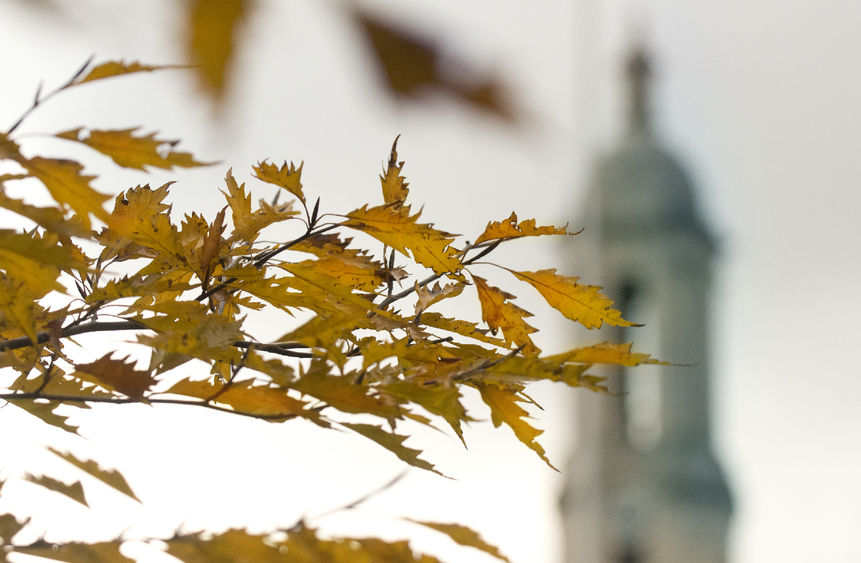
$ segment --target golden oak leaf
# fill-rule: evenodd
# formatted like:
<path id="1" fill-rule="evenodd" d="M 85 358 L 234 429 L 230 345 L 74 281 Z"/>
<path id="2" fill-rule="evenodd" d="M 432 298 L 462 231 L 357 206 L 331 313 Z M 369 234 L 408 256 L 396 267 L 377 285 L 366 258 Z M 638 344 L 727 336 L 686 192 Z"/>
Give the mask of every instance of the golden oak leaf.
<path id="1" fill-rule="evenodd" d="M 37 343 L 37 319 L 43 310 L 34 298 L 33 289 L 27 286 L 24 282 L 12 279 L 9 275 L 2 275 L 0 279 L 0 330 L 5 332 L 11 329 L 27 336 L 33 343 Z"/>
<path id="2" fill-rule="evenodd" d="M 435 229 L 429 224 L 420 224 L 416 222 L 420 214 L 409 216 L 409 206 L 394 207 L 388 206 L 370 207 L 364 206 L 347 214 L 347 220 L 342 225 L 361 231 L 408 256 L 407 249 L 411 253 L 414 260 L 420 264 L 431 269 L 437 274 L 451 274 L 459 272 L 462 266 L 457 249 L 449 245 L 454 241 L 455 235 Z"/>
<path id="3" fill-rule="evenodd" d="M 280 563 L 286 560 L 297 561 L 292 552 L 285 559 L 285 554 L 264 535 L 255 535 L 244 530 L 230 529 L 219 534 L 211 535 L 198 534 L 190 536 L 176 536 L 166 541 L 167 545 L 167 553 L 180 560 L 187 563 L 232 563 L 236 562 L 259 563 Z"/>
<path id="4" fill-rule="evenodd" d="M 417 520 L 407 518 L 406 520 L 432 529 L 447 535 L 458 544 L 477 549 L 485 552 L 496 558 L 510 563 L 510 560 L 500 552 L 498 548 L 488 543 L 476 532 L 470 528 L 459 524 L 445 523 L 440 523 Z"/>
<path id="5" fill-rule="evenodd" d="M 301 176 L 304 162 L 300 163 L 298 169 L 292 162 L 288 164 L 286 161 L 279 167 L 266 161 L 262 161 L 253 167 L 256 177 L 263 181 L 280 187 L 286 190 L 295 196 L 304 204 L 306 200 L 302 190 Z"/>
<path id="6" fill-rule="evenodd" d="M 443 330 L 464 336 L 499 347 L 505 347 L 507 341 L 487 334 L 489 330 L 480 328 L 474 323 L 458 319 L 445 317 L 439 313 L 426 311 L 422 313 L 421 322 L 425 326 Z"/>
<path id="7" fill-rule="evenodd" d="M 524 388 L 520 385 L 499 386 L 492 384 L 472 383 L 480 392 L 482 400 L 491 408 L 491 419 L 494 427 L 498 427 L 503 423 L 507 424 L 514 432 L 516 437 L 531 449 L 551 468 L 558 471 L 550 462 L 545 453 L 544 449 L 535 439 L 544 432 L 531 426 L 524 419 L 529 413 L 517 403 L 525 401 L 519 394 Z"/>
<path id="8" fill-rule="evenodd" d="M 58 544 L 43 541 L 27 546 L 15 546 L 12 552 L 18 552 L 63 562 L 76 561 L 122 563 L 134 563 L 134 560 L 123 555 L 120 550 L 125 540 L 117 538 L 117 540 L 89 543 L 82 543 L 74 542 Z"/>
<path id="9" fill-rule="evenodd" d="M 312 417 L 315 413 L 306 409 L 307 403 L 289 396 L 285 389 L 258 385 L 254 385 L 252 381 L 244 381 L 229 386 L 213 400 L 229 405 L 238 411 L 246 413 L 271 417 L 280 416 L 287 418 L 294 416 Z"/>
<path id="10" fill-rule="evenodd" d="M 344 426 L 374 441 L 390 451 L 403 461 L 413 466 L 433 472 L 443 476 L 432 464 L 420 458 L 421 451 L 404 446 L 404 442 L 409 437 L 385 431 L 382 427 L 370 424 L 356 423 L 340 423 Z"/>
<path id="11" fill-rule="evenodd" d="M 482 310 L 482 318 L 493 331 L 502 330 L 506 343 L 513 343 L 522 348 L 522 354 L 535 356 L 541 352 L 532 341 L 529 334 L 538 331 L 523 319 L 532 316 L 529 312 L 517 306 L 510 302 L 515 296 L 488 284 L 484 279 L 477 276 L 473 276 Z"/>
<path id="12" fill-rule="evenodd" d="M 643 364 L 652 364 L 669 365 L 668 363 L 652 358 L 649 354 L 631 352 L 632 343 L 624 343 L 614 344 L 607 342 L 602 342 L 591 346 L 573 349 L 567 352 L 552 356 L 548 359 L 560 360 L 568 362 L 580 362 L 589 364 L 602 363 L 631 367 Z"/>
<path id="13" fill-rule="evenodd" d="M 313 263 L 315 268 L 338 280 L 342 284 L 360 291 L 372 292 L 381 285 L 390 281 L 395 282 L 405 278 L 408 274 L 404 269 L 395 267 L 389 268 L 368 256 L 364 250 L 347 248 L 352 239 L 341 240 L 337 235 L 323 234 L 310 237 L 292 246 L 291 250 L 313 254 L 320 259 Z"/>
<path id="14" fill-rule="evenodd" d="M 101 481 L 115 490 L 122 493 L 139 502 L 140 501 L 129 486 L 122 474 L 115 470 L 101 468 L 95 461 L 89 460 L 84 461 L 69 453 L 62 453 L 48 446 L 48 450 L 77 468 L 95 478 Z"/>
<path id="15" fill-rule="evenodd" d="M 63 495 L 87 507 L 89 507 L 85 497 L 83 487 L 79 480 L 70 485 L 46 475 L 38 477 L 29 474 L 25 474 L 24 479 L 30 482 L 45 488 Z"/>
<path id="16" fill-rule="evenodd" d="M 600 328 L 603 324 L 626 327 L 631 326 L 640 326 L 622 318 L 620 312 L 612 307 L 613 302 L 599 291 L 603 288 L 596 286 L 578 284 L 579 277 L 559 276 L 554 268 L 537 271 L 516 271 L 510 270 L 517 278 L 530 284 L 542 295 L 549 305 L 562 313 L 566 318 L 578 322 L 588 328 Z"/>
<path id="17" fill-rule="evenodd" d="M 418 315 L 434 304 L 444 299 L 448 298 L 455 297 L 461 294 L 466 285 L 465 283 L 458 281 L 443 286 L 438 281 L 434 287 L 429 284 L 422 286 L 415 282 L 414 287 L 416 292 L 417 300 L 415 306 L 415 313 Z"/>
<path id="18" fill-rule="evenodd" d="M 109 352 L 94 362 L 83 364 L 78 364 L 74 376 L 95 383 L 110 390 L 116 391 L 136 400 L 142 400 L 146 391 L 156 382 L 149 371 L 134 370 L 134 362 L 126 362 L 127 358 L 119 359 L 112 359 Z"/>
<path id="19" fill-rule="evenodd" d="M 43 158 L 38 156 L 30 159 L 22 158 L 16 159 L 19 164 L 44 184 L 55 201 L 65 207 L 71 208 L 77 215 L 77 219 L 83 224 L 84 228 L 90 229 L 89 213 L 102 220 L 107 220 L 108 215 L 102 206 L 110 197 L 95 191 L 90 185 L 90 181 L 96 177 L 81 174 L 83 167 L 75 161 Z"/>
<path id="20" fill-rule="evenodd" d="M 252 213 L 251 204 L 251 196 L 245 192 L 245 183 L 238 184 L 232 174 L 232 170 L 228 170 L 225 180 L 228 192 L 222 191 L 231 210 L 234 228 L 232 233 L 231 240 L 240 240 L 252 243 L 256 240 L 261 230 L 272 224 L 286 219 L 297 214 L 292 208 L 292 202 L 276 206 L 268 204 L 264 200 L 260 200 L 260 207 Z"/>
<path id="21" fill-rule="evenodd" d="M 215 219 L 204 234 L 198 261 L 202 273 L 201 280 L 208 280 L 209 275 L 212 271 L 212 263 L 219 258 L 221 248 L 225 245 L 222 235 L 226 227 L 224 223 L 224 218 L 226 209 L 222 209 L 217 215 Z"/>
<path id="22" fill-rule="evenodd" d="M 89 229 L 85 228 L 81 222 L 76 216 L 66 217 L 62 210 L 56 206 L 42 207 L 30 205 L 21 200 L 9 197 L 4 191 L 0 190 L 0 207 L 4 208 L 24 217 L 43 227 L 49 232 L 79 237 L 85 237 L 90 235 Z"/>
<path id="23" fill-rule="evenodd" d="M 356 382 L 348 377 L 329 374 L 327 363 L 314 359 L 308 369 L 295 381 L 291 383 L 291 387 L 306 395 L 313 397 L 340 411 L 353 414 L 370 414 L 384 418 L 388 420 L 399 418 L 401 414 L 397 401 L 390 397 L 378 394 L 371 388 Z"/>
<path id="24" fill-rule="evenodd" d="M 400 174 L 405 162 L 398 162 L 397 145 L 399 135 L 393 143 L 388 163 L 383 175 L 380 177 L 381 181 L 384 200 L 385 204 L 389 205 L 394 204 L 403 204 L 409 192 L 408 188 L 408 184 Z"/>
<path id="25" fill-rule="evenodd" d="M 567 234 L 567 224 L 565 227 L 545 226 L 536 226 L 535 219 L 524 220 L 518 224 L 516 215 L 513 211 L 509 218 L 503 221 L 495 222 L 489 222 L 484 232 L 475 241 L 476 244 L 491 240 L 496 240 L 529 236 L 552 235 L 562 235 Z"/>
<path id="26" fill-rule="evenodd" d="M 189 10 L 186 23 L 188 27 L 185 36 L 189 57 L 197 70 L 198 81 L 205 92 L 216 101 L 220 101 L 225 93 L 235 48 L 242 23 L 249 15 L 254 5 L 253 0 L 221 0 L 217 2 L 211 2 L 207 0 L 194 0 L 188 4 Z"/>
<path id="27" fill-rule="evenodd" d="M 389 395 L 413 402 L 433 414 L 443 417 L 459 438 L 464 441 L 461 425 L 462 422 L 468 422 L 473 420 L 467 413 L 460 401 L 461 397 L 460 393 L 456 386 L 432 385 L 426 385 L 421 382 L 413 382 L 405 380 L 396 380 L 383 385 L 382 389 Z"/>
<path id="28" fill-rule="evenodd" d="M 168 169 L 175 167 L 197 167 L 211 164 L 196 161 L 190 153 L 175 151 L 174 148 L 180 141 L 156 139 L 154 132 L 146 135 L 134 135 L 138 128 L 133 128 L 118 130 L 86 130 L 79 128 L 57 133 L 57 137 L 82 143 L 109 157 L 119 166 L 146 171 L 147 166 Z"/>
<path id="29" fill-rule="evenodd" d="M 175 65 L 148 65 L 135 61 L 130 62 L 120 61 L 107 61 L 96 66 L 91 69 L 82 77 L 73 81 L 72 85 L 78 85 L 97 80 L 134 73 L 143 72 L 149 72 L 162 69 L 181 68 Z M 89 62 L 82 70 L 81 74 L 89 67 Z"/>
<path id="30" fill-rule="evenodd" d="M 567 363 L 555 357 L 544 358 L 532 357 L 500 357 L 470 376 L 465 380 L 500 385 L 507 385 L 535 381 L 550 381 L 561 382 L 573 387 L 586 387 L 592 390 L 606 390 L 606 386 L 600 385 L 604 378 L 589 375 L 585 373 L 591 365 Z"/>
<path id="31" fill-rule="evenodd" d="M 116 257 L 120 260 L 141 257 L 153 258 L 160 252 L 173 254 L 179 251 L 175 229 L 170 225 L 169 214 L 171 206 L 163 203 L 164 198 L 168 195 L 169 182 L 154 190 L 148 185 L 131 188 L 117 195 L 112 212 L 106 221 L 107 226 L 98 237 L 103 246 L 102 260 Z"/>
<path id="32" fill-rule="evenodd" d="M 60 245 L 56 234 L 41 236 L 22 233 L 0 228 L 0 271 L 4 276 L 22 283 L 21 290 L 25 290 L 34 298 L 41 297 L 52 290 L 63 291 L 63 286 L 57 281 L 61 270 L 67 270 L 73 265 L 69 253 Z"/>
<path id="33" fill-rule="evenodd" d="M 38 417 L 44 422 L 50 425 L 74 434 L 78 434 L 78 426 L 73 425 L 68 422 L 70 415 L 61 415 L 53 412 L 61 403 L 54 401 L 36 401 L 28 400 L 26 401 L 10 401 L 10 403 L 34 416 Z M 46 393 L 52 393 L 44 388 L 42 391 Z"/>

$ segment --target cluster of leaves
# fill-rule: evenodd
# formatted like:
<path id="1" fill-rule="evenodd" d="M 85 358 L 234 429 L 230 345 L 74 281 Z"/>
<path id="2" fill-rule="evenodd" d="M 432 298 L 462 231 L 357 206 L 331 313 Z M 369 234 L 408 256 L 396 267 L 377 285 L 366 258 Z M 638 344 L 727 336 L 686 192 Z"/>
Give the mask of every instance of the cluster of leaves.
<path id="1" fill-rule="evenodd" d="M 629 344 L 599 344 L 544 356 L 533 340 L 528 312 L 513 303 L 515 296 L 491 284 L 479 271 L 499 268 L 538 293 L 564 317 L 587 327 L 631 326 L 598 289 L 550 269 L 525 272 L 485 260 L 499 245 L 515 239 L 568 234 L 565 227 L 545 226 L 515 216 L 492 222 L 470 243 L 420 220 L 421 211 L 413 211 L 395 139 L 381 177 L 382 201 L 339 214 L 320 212 L 320 200 L 307 197 L 302 181 L 303 164 L 259 162 L 252 169 L 255 179 L 276 187 L 276 198 L 253 203 L 250 190 L 228 170 L 224 180 L 225 207 L 210 220 L 194 212 L 176 222 L 167 201 L 170 185 L 132 187 L 116 195 L 110 212 L 104 207 L 110 198 L 95 190 L 79 162 L 25 154 L 15 132 L 29 111 L 0 138 L 0 158 L 20 170 L 0 176 L 0 206 L 32 222 L 31 230 L 0 229 L 0 399 L 57 427 L 77 432 L 57 407 L 98 403 L 182 404 L 275 422 L 303 419 L 324 428 L 346 429 L 370 439 L 414 467 L 439 472 L 418 450 L 407 446 L 398 425 L 408 420 L 433 427 L 444 422 L 463 441 L 462 425 L 473 420 L 463 403 L 464 391 L 473 389 L 488 408 L 494 426 L 507 425 L 521 442 L 552 466 L 528 417 L 526 385 L 541 380 L 601 391 L 603 381 L 587 371 L 596 363 L 631 365 L 655 361 L 631 351 Z M 298 561 L 434 561 L 430 556 L 414 556 L 407 545 L 371 539 L 322 539 L 301 522 L 296 527 L 259 537 L 236 529 L 217 536 L 196 534 L 164 539 L 169 553 L 187 561 L 214 560 L 207 554 L 254 553 L 253 561 L 275 560 L 287 551 Z M 205 165 L 170 142 L 132 128 L 113 130 L 74 129 L 55 136 L 107 155 L 119 166 L 141 170 Z M 130 331 L 150 354 L 148 365 L 140 366 L 112 351 L 93 361 L 75 360 L 74 336 L 105 331 Z M 123 538 L 101 544 L 19 545 L 11 541 L 23 524 L 8 514 L 0 516 L 4 550 L 87 560 L 86 554 L 118 557 Z M 109 62 L 94 66 L 89 63 L 53 93 L 37 94 L 33 109 L 58 92 L 106 78 L 162 68 L 137 63 Z M 264 340 L 249 333 L 247 320 L 258 311 L 278 311 L 297 319 L 284 334 Z M 71 464 L 135 499 L 121 474 L 55 450 Z M 46 188 L 55 204 L 40 208 L 8 194 L 6 185 L 36 180 Z M 453 540 L 503 557 L 471 531 L 455 524 L 416 522 L 449 535 Z M 464 319 L 439 312 L 444 301 L 476 298 L 482 319 Z M 26 479 L 86 504 L 80 481 L 70 485 L 46 476 Z M 261 233 L 276 226 L 291 234 L 277 243 L 265 242 Z"/>

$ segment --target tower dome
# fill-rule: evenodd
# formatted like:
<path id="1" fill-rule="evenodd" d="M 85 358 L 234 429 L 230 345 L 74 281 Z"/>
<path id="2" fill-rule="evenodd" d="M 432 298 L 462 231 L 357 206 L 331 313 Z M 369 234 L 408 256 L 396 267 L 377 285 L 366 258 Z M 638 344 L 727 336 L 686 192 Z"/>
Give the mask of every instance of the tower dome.
<path id="1" fill-rule="evenodd" d="M 637 50 L 629 61 L 628 70 L 630 92 L 630 114 L 627 134 L 616 149 L 598 161 L 587 195 L 586 209 L 599 210 L 598 224 L 603 236 L 616 237 L 641 236 L 659 229 L 664 232 L 679 230 L 698 231 L 704 238 L 708 237 L 695 205 L 694 191 L 688 175 L 681 165 L 652 135 L 648 121 L 648 92 L 649 64 L 643 52 Z"/>

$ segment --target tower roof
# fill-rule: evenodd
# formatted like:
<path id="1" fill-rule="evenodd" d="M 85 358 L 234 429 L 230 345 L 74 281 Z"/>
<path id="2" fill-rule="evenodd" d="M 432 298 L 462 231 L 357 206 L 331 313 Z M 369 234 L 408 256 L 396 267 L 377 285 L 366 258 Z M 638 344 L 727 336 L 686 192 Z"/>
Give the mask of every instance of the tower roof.
<path id="1" fill-rule="evenodd" d="M 654 138 L 649 125 L 649 91 L 650 63 L 642 49 L 635 49 L 628 61 L 627 70 L 630 99 L 628 129 L 619 146 L 600 160 L 593 176 L 587 198 L 587 213 L 599 213 L 601 229 L 604 236 L 615 237 L 633 236 L 654 231 L 694 231 L 706 237 L 706 230 L 699 217 L 694 200 L 694 190 L 687 174 L 680 163 Z"/>

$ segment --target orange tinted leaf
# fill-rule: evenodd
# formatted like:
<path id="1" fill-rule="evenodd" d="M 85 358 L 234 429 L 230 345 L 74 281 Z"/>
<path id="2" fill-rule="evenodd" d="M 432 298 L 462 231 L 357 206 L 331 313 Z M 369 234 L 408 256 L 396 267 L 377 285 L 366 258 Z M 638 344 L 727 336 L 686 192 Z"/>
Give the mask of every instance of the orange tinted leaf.
<path id="1" fill-rule="evenodd" d="M 434 468 L 432 464 L 418 457 L 422 452 L 418 450 L 406 447 L 402 444 L 409 437 L 388 432 L 381 427 L 375 425 L 358 423 L 340 423 L 344 426 L 376 442 L 380 445 L 392 452 L 403 461 L 415 467 L 421 468 L 445 476 Z"/>
<path id="2" fill-rule="evenodd" d="M 155 381 L 149 371 L 134 370 L 134 362 L 125 362 L 127 358 L 121 359 L 112 359 L 109 353 L 94 362 L 83 364 L 77 364 L 75 376 L 98 384 L 110 390 L 114 390 L 137 400 L 142 400 L 145 393 Z"/>
<path id="3" fill-rule="evenodd" d="M 498 548 L 484 541 L 479 534 L 470 528 L 457 524 L 448 524 L 416 520 L 407 518 L 406 520 L 432 529 L 447 535 L 458 544 L 478 549 L 487 553 L 503 561 L 510 562 L 510 560 L 501 553 Z"/>
<path id="4" fill-rule="evenodd" d="M 204 236 L 199 256 L 199 262 L 200 268 L 203 273 L 202 279 L 208 279 L 212 266 L 213 261 L 217 260 L 224 242 L 222 236 L 225 229 L 224 218 L 226 209 L 222 209 L 217 215 L 216 218 L 207 230 Z"/>
<path id="5" fill-rule="evenodd" d="M 139 502 L 141 502 L 135 495 L 122 475 L 115 470 L 103 469 L 94 461 L 90 460 L 85 461 L 78 458 L 70 453 L 62 453 L 50 447 L 47 449 L 74 466 L 101 481 L 107 485 Z"/>
<path id="6" fill-rule="evenodd" d="M 393 143 L 388 163 L 383 175 L 381 177 L 382 190 L 385 204 L 402 204 L 405 200 L 408 194 L 408 184 L 400 174 L 405 162 L 398 162 L 397 145 L 399 135 Z"/>
<path id="7" fill-rule="evenodd" d="M 518 385 L 508 386 L 499 386 L 492 384 L 486 384 L 472 383 L 480 391 L 481 399 L 491 408 L 491 419 L 494 427 L 498 427 L 503 423 L 507 424 L 514 432 L 516 437 L 531 449 L 551 468 L 558 471 L 550 462 L 545 453 L 544 449 L 535 439 L 544 432 L 531 426 L 524 419 L 529 413 L 517 403 L 525 401 L 517 394 L 524 388 Z"/>
<path id="8" fill-rule="evenodd" d="M 486 241 L 529 236 L 552 235 L 562 235 L 567 234 L 567 226 L 563 227 L 547 226 L 536 226 L 535 219 L 524 220 L 518 224 L 516 215 L 513 211 L 508 219 L 500 222 L 489 222 L 484 232 L 475 241 L 476 244 Z"/>
<path id="9" fill-rule="evenodd" d="M 396 208 L 388 206 L 370 207 L 364 206 L 347 215 L 347 221 L 343 225 L 364 232 L 407 256 L 409 251 L 415 261 L 431 269 L 438 274 L 458 273 L 462 267 L 457 250 L 450 245 L 454 240 L 454 235 L 433 228 L 431 224 L 416 224 L 419 214 L 409 216 L 409 205 Z"/>
<path id="10" fill-rule="evenodd" d="M 306 403 L 289 396 L 285 390 L 266 386 L 255 385 L 250 380 L 229 386 L 225 391 L 216 397 L 214 401 L 229 405 L 238 411 L 251 414 L 269 416 L 283 416 L 287 418 L 293 416 L 309 416 L 313 412 L 306 409 Z"/>
<path id="11" fill-rule="evenodd" d="M 22 158 L 16 159 L 31 175 L 39 179 L 46 187 L 57 202 L 72 209 L 86 229 L 90 228 L 89 213 L 105 221 L 108 215 L 102 206 L 110 197 L 98 192 L 91 188 L 90 183 L 96 176 L 81 175 L 83 167 L 75 161 L 43 158 L 38 156 L 31 159 Z"/>
<path id="12" fill-rule="evenodd" d="M 147 166 L 165 169 L 171 169 L 176 166 L 181 167 L 191 167 L 204 166 L 210 164 L 196 161 L 190 153 L 173 150 L 179 141 L 157 139 L 154 132 L 146 135 L 134 135 L 138 128 L 134 128 L 119 130 L 93 130 L 85 131 L 82 127 L 57 134 L 57 137 L 82 143 L 111 158 L 119 166 L 141 170 L 146 170 Z"/>
<path id="13" fill-rule="evenodd" d="M 537 355 L 540 351 L 531 340 L 529 334 L 536 332 L 536 329 L 527 323 L 523 318 L 533 316 L 529 312 L 517 306 L 510 302 L 515 296 L 488 284 L 484 279 L 477 276 L 473 276 L 482 310 L 482 318 L 488 325 L 492 331 L 502 330 L 506 343 L 512 343 L 522 347 L 522 353 L 526 355 Z"/>
<path id="14" fill-rule="evenodd" d="M 288 164 L 286 161 L 279 167 L 266 161 L 261 161 L 253 169 L 257 178 L 263 181 L 280 187 L 287 190 L 305 204 L 305 197 L 302 190 L 301 176 L 304 162 L 300 163 L 298 169 L 292 162 Z"/>
<path id="15" fill-rule="evenodd" d="M 547 269 L 533 272 L 509 270 L 518 278 L 528 283 L 537 289 L 549 305 L 561 312 L 565 317 L 577 322 L 588 328 L 599 328 L 605 323 L 612 326 L 638 326 L 633 323 L 622 318 L 620 312 L 612 308 L 613 301 L 603 295 L 600 291 L 602 287 L 578 284 L 579 277 L 562 276 L 557 274 L 555 269 Z"/>

